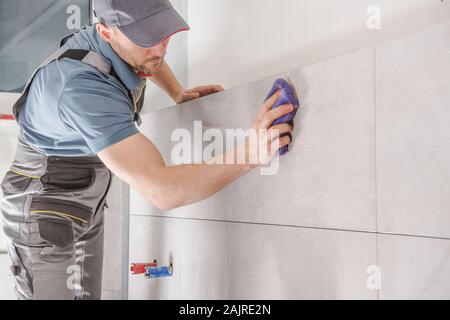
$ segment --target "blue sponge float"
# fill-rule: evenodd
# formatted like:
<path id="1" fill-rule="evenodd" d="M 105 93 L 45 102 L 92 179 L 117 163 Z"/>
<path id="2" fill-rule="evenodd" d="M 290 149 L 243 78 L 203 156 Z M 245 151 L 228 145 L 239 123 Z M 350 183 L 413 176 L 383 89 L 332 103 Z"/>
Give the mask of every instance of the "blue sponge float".
<path id="1" fill-rule="evenodd" d="M 279 90 L 283 91 L 281 95 L 277 102 L 273 105 L 272 110 L 286 104 L 292 104 L 294 107 L 294 111 L 276 120 L 272 125 L 273 126 L 285 123 L 294 124 L 294 119 L 298 110 L 300 106 L 300 103 L 294 87 L 287 80 L 283 79 L 277 79 L 265 100 L 266 101 L 275 94 Z M 285 155 L 289 150 L 289 145 L 286 146 L 280 149 L 278 154 L 281 156 Z M 290 136 L 290 134 L 285 134 L 281 136 Z"/>

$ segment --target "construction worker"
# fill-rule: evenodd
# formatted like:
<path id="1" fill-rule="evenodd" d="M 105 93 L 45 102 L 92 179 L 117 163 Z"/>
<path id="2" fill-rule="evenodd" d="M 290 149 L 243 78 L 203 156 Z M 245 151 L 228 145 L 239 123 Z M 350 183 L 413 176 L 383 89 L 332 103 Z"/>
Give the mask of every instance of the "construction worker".
<path id="1" fill-rule="evenodd" d="M 199 201 L 213 195 L 260 163 L 234 165 L 198 164 L 167 167 L 159 152 L 152 142 L 138 131 L 147 76 L 178 103 L 194 99 L 224 90 L 219 86 L 205 86 L 187 90 L 181 86 L 164 59 L 170 36 L 189 27 L 167 0 L 94 0 L 94 7 L 99 23 L 85 28 L 66 40 L 60 49 L 50 57 L 33 73 L 23 93 L 13 107 L 13 113 L 20 129 L 15 158 L 1 184 L 4 197 L 1 208 L 16 294 L 19 299 L 99 299 L 101 294 L 104 209 L 113 174 L 128 183 L 151 203 L 163 210 L 167 210 Z M 293 110 L 291 106 L 270 110 L 279 96 L 275 95 L 263 105 L 252 126 L 255 129 L 269 129 L 275 120 Z M 292 132 L 292 126 L 284 124 L 276 127 L 280 134 L 266 141 L 268 148 L 276 140 L 281 148 L 289 143 L 291 138 L 281 135 Z M 79 270 L 79 281 L 74 286 L 72 270 Z M 248 153 L 254 146 L 246 144 L 242 147 Z"/>

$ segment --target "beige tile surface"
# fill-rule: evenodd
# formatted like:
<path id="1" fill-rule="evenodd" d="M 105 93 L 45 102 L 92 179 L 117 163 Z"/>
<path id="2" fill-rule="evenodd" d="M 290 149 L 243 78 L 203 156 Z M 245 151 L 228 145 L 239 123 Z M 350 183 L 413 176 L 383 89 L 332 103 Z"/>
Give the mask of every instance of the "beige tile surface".
<path id="1" fill-rule="evenodd" d="M 430 29 L 409 37 L 381 45 L 377 49 L 377 153 L 379 230 L 389 232 L 442 237 L 450 237 L 450 69 L 450 22 Z"/>
<path id="2" fill-rule="evenodd" d="M 172 278 L 147 279 L 142 275 L 130 275 L 129 299 L 326 299 L 376 299 L 378 292 L 367 289 L 366 282 L 368 276 L 366 272 L 368 266 L 376 264 L 376 246 L 375 235 L 362 233 L 331 231 L 222 222 L 131 216 L 130 262 L 150 262 L 156 258 L 162 265 L 167 264 L 171 255 L 174 263 L 174 274 Z"/>
<path id="3" fill-rule="evenodd" d="M 380 299 L 442 299 L 446 300 L 450 299 L 450 240 L 431 239 L 423 238 L 383 235 L 379 237 L 379 249 L 381 276 L 381 284 Z"/>

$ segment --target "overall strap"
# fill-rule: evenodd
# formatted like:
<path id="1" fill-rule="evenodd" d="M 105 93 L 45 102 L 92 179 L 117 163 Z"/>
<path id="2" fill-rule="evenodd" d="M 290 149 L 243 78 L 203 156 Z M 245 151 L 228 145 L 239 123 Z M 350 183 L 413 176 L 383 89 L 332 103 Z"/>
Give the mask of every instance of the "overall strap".
<path id="1" fill-rule="evenodd" d="M 29 79 L 20 98 L 16 102 L 13 107 L 13 114 L 17 122 L 20 111 L 28 96 L 29 90 L 32 82 L 38 71 L 53 61 L 65 58 L 67 58 L 79 61 L 98 69 L 102 73 L 107 75 L 111 74 L 111 65 L 108 60 L 107 60 L 97 53 L 96 52 L 78 49 L 69 49 L 65 46 L 63 46 L 54 53 L 47 58 L 33 73 Z"/>
<path id="2" fill-rule="evenodd" d="M 110 75 L 112 68 L 110 62 L 104 58 L 99 54 L 95 52 L 79 49 L 69 49 L 59 56 L 58 60 L 59 59 L 67 58 L 80 61 L 97 69 L 104 74 Z"/>
<path id="3" fill-rule="evenodd" d="M 96 68 L 104 74 L 114 76 L 126 89 L 126 85 L 125 85 L 107 60 L 100 55 L 94 52 L 80 49 L 71 49 L 64 52 L 58 59 L 68 58 L 80 61 Z M 145 93 L 146 85 L 146 81 L 142 81 L 140 85 L 136 89 L 131 91 L 127 90 L 130 98 L 133 104 L 133 109 L 134 115 L 133 119 L 139 127 L 142 123 L 140 114 L 143 108 L 144 102 Z"/>
<path id="4" fill-rule="evenodd" d="M 13 107 L 13 114 L 17 122 L 20 111 L 28 96 L 30 86 L 35 76 L 39 70 L 47 65 L 52 61 L 67 58 L 79 61 L 97 69 L 104 74 L 114 76 L 126 88 L 125 84 L 121 80 L 112 67 L 110 62 L 101 55 L 95 52 L 81 49 L 68 49 L 66 45 L 64 45 L 44 61 L 33 73 L 29 79 L 21 96 L 16 102 Z M 142 81 L 141 85 L 136 89 L 132 91 L 127 90 L 130 98 L 133 104 L 134 120 L 139 127 L 142 123 L 140 115 L 143 106 L 146 81 Z"/>

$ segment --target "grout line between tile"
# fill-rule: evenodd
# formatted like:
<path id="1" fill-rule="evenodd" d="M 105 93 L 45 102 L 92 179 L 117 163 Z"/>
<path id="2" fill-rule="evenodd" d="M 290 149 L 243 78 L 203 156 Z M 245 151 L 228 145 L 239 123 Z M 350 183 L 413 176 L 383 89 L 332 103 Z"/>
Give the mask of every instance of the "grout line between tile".
<path id="1" fill-rule="evenodd" d="M 129 239 L 130 235 L 130 215 L 126 213 L 128 213 L 130 209 L 130 187 L 125 183 L 121 181 L 120 183 L 123 207 L 122 208 L 122 234 L 123 232 L 122 239 L 121 248 L 122 252 L 121 275 L 121 299 L 126 300 L 128 299 L 129 291 L 128 283 L 129 253 L 129 249 L 130 243 Z"/>
<path id="2" fill-rule="evenodd" d="M 173 217 L 165 215 L 155 215 L 141 214 L 135 213 L 130 215 L 135 217 L 152 218 L 158 218 L 179 220 L 202 221 L 207 222 L 230 223 L 236 224 L 257 225 L 262 226 L 283 227 L 287 227 L 294 228 L 315 230 L 332 231 L 338 231 L 352 233 L 357 233 L 379 235 L 394 236 L 398 236 L 416 238 L 420 238 L 434 240 L 450 240 L 450 237 L 429 236 L 425 235 L 408 234 L 385 232 L 380 232 L 367 230 L 345 229 L 341 228 L 323 227 L 305 226 L 299 225 L 279 224 L 258 222 L 238 221 L 231 220 L 209 219 L 198 218 L 180 217 Z"/>
<path id="3" fill-rule="evenodd" d="M 378 178 L 377 155 L 377 141 L 378 143 L 377 136 L 377 62 L 376 58 L 377 52 L 377 47 L 375 44 L 374 49 L 373 74 L 374 74 L 373 78 L 374 84 L 373 82 L 374 90 L 374 182 L 375 186 L 374 190 L 375 194 L 375 211 L 376 233 L 376 261 L 378 270 L 381 270 L 380 263 L 379 239 L 378 234 L 379 236 L 378 213 Z M 377 288 L 377 300 L 380 300 L 380 292 L 381 288 Z"/>

